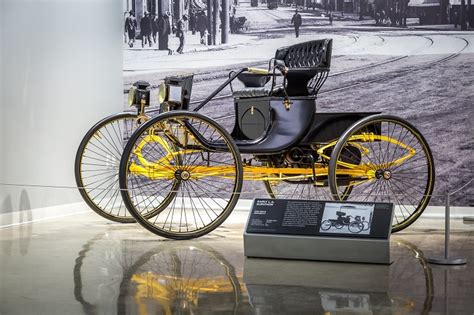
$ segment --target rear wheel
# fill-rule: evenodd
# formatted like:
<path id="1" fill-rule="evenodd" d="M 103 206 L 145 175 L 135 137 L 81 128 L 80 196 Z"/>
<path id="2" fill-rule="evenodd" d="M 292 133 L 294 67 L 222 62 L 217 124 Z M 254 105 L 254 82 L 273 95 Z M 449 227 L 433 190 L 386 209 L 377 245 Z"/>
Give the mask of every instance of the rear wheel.
<path id="1" fill-rule="evenodd" d="M 136 113 L 122 113 L 110 116 L 102 120 L 92 127 L 86 134 L 80 144 L 75 159 L 75 177 L 77 186 L 81 195 L 90 208 L 103 217 L 112 221 L 123 223 L 132 223 L 136 222 L 134 218 L 129 213 L 120 195 L 119 182 L 119 166 L 122 153 L 125 146 L 135 130 L 138 128 L 139 124 Z M 170 194 L 164 198 L 164 202 L 170 203 L 174 195 Z M 148 216 L 154 216 L 153 211 L 149 211 Z M 178 185 L 177 180 L 172 184 Z"/>
<path id="2" fill-rule="evenodd" d="M 194 112 L 173 111 L 162 114 L 143 124 L 132 136 L 124 151 L 120 166 L 120 186 L 123 200 L 130 212 L 138 222 L 150 231 L 164 237 L 176 239 L 187 239 L 202 236 L 217 228 L 230 214 L 238 200 L 242 185 L 243 173 L 239 151 L 229 134 L 210 118 Z M 172 193 L 174 198 L 171 202 L 164 202 L 163 198 Z M 179 185 L 173 185 L 177 181 Z M 149 216 L 152 211 L 153 217 Z"/>
<path id="3" fill-rule="evenodd" d="M 132 134 L 137 127 L 137 115 L 132 113 L 122 113 L 116 115 L 110 116 L 102 120 L 92 127 L 86 134 L 80 144 L 75 159 L 75 179 L 81 195 L 90 208 L 103 217 L 116 222 L 125 223 L 131 223 L 135 222 L 134 218 L 129 214 L 124 204 L 120 195 L 118 179 L 118 169 L 122 152 L 125 145 Z"/>
<path id="4" fill-rule="evenodd" d="M 348 186 L 353 188 L 349 200 L 369 202 L 389 202 L 394 204 L 394 215 L 392 225 L 392 232 L 396 232 L 409 226 L 419 217 L 429 203 L 434 186 L 435 171 L 432 154 L 426 141 L 419 131 L 411 124 L 395 116 L 381 114 L 364 118 L 353 125 L 344 133 L 338 141 L 331 155 L 329 170 L 329 185 L 334 198 L 338 200 L 343 199 L 345 190 Z M 358 149 L 361 154 L 354 154 L 354 148 Z"/>

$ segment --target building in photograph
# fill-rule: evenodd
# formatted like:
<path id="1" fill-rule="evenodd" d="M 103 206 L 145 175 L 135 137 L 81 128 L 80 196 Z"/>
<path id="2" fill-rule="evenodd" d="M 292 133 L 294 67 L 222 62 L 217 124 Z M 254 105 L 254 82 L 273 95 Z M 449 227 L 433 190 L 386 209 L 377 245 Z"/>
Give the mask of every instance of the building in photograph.
<path id="1" fill-rule="evenodd" d="M 474 11 L 473 6 L 474 4 L 472 0 L 449 0 L 448 11 L 448 18 L 451 24 L 456 24 L 460 27 L 463 23 L 471 28 L 474 27 Z M 464 22 L 462 17 L 464 16 Z"/>
<path id="2" fill-rule="evenodd" d="M 447 23 L 446 16 L 447 4 L 448 0 L 410 0 L 408 4 L 409 11 L 409 15 L 418 17 L 420 25 L 432 24 L 436 24 Z M 442 9 L 443 6 L 446 9 Z"/>

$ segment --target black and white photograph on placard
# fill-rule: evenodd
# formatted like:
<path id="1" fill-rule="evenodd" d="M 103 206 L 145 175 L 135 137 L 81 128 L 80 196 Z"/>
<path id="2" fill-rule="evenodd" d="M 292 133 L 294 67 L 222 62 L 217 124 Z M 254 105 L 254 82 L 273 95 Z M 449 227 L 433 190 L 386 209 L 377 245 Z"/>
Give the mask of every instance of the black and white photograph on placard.
<path id="1" fill-rule="evenodd" d="M 369 235 L 371 230 L 372 221 L 375 204 L 363 204 L 341 203 L 331 203 L 327 202 L 325 206 L 319 233 L 355 234 Z"/>

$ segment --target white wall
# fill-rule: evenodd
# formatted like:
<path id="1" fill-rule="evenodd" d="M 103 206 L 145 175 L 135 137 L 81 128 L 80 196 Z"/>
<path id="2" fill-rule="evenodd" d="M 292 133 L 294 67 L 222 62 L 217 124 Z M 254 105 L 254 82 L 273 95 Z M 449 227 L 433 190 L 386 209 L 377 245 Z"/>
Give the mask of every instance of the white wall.
<path id="1" fill-rule="evenodd" d="M 1 74 L 3 71 L 3 47 L 2 49 L 4 27 L 4 17 L 3 19 L 4 11 L 4 1 L 0 0 L 0 175 L 0 179 L 3 179 L 3 168 L 1 165 L 3 165 L 3 153 L 4 149 L 3 142 L 3 134 L 5 133 L 4 128 L 3 120 L 4 114 L 3 105 L 3 75 Z M 1 202 L 3 187 L 0 186 L 0 200 Z"/>
<path id="2" fill-rule="evenodd" d="M 91 125 L 107 115 L 121 111 L 123 102 L 122 65 L 122 2 L 115 0 L 0 0 L 0 37 L 0 67 L 0 183 L 27 184 L 47 186 L 75 186 L 73 168 L 75 152 L 82 137 Z M 21 194 L 25 199 L 25 191 L 31 208 L 36 208 L 79 201 L 80 197 L 75 189 L 55 189 L 10 188 L 4 186 L 0 191 L 0 213 L 18 210 Z"/>

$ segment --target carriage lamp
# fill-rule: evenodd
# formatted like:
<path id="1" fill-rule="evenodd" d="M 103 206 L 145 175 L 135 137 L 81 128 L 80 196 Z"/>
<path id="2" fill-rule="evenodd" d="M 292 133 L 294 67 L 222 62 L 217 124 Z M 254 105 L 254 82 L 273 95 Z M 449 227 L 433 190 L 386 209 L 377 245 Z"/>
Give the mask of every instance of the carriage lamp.
<path id="1" fill-rule="evenodd" d="M 129 107 L 130 106 L 139 106 L 141 111 L 143 111 L 145 106 L 149 106 L 150 102 L 150 85 L 148 82 L 140 80 L 134 83 L 133 84 L 129 91 L 128 98 Z"/>
<path id="2" fill-rule="evenodd" d="M 161 104 L 165 102 L 167 94 L 166 88 L 166 84 L 163 82 L 159 85 L 158 96 L 158 100 L 159 104 Z"/>
<path id="3" fill-rule="evenodd" d="M 160 84 L 158 95 L 160 106 L 160 111 L 163 112 L 171 110 L 187 110 L 189 104 L 192 86 L 193 74 L 184 74 L 180 75 L 172 76 L 165 78 L 164 82 Z"/>

